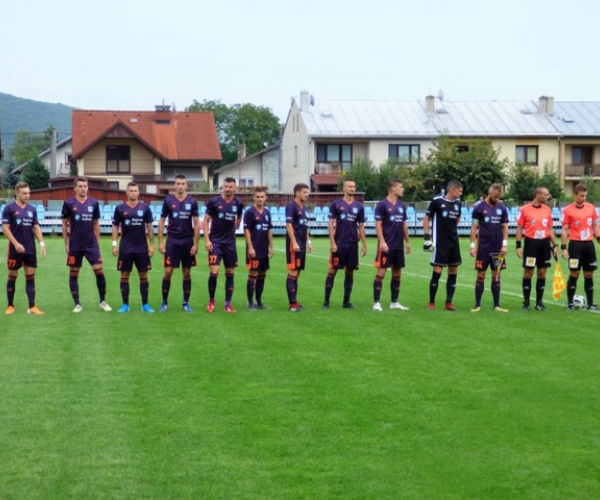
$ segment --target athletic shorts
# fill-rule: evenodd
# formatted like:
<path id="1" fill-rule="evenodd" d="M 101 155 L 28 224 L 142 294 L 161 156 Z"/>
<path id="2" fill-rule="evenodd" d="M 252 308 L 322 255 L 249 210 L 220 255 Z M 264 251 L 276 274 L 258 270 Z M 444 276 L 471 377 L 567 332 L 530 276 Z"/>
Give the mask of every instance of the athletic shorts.
<path id="1" fill-rule="evenodd" d="M 458 266 L 462 264 L 461 254 L 459 246 L 454 246 L 450 247 L 435 247 L 432 257 L 430 262 L 431 266 L 438 266 L 442 267 L 451 266 Z"/>
<path id="2" fill-rule="evenodd" d="M 264 258 L 254 258 L 247 257 L 246 262 L 246 266 L 248 270 L 255 271 L 265 271 L 269 270 L 270 266 L 270 260 L 268 257 Z"/>
<path id="3" fill-rule="evenodd" d="M 7 262 L 7 266 L 9 270 L 17 270 L 24 266 L 24 267 L 37 268 L 37 257 L 36 253 L 30 254 L 27 253 L 23 254 L 17 252 L 16 250 L 12 251 L 9 250 Z"/>
<path id="4" fill-rule="evenodd" d="M 493 262 L 494 258 L 491 255 L 491 253 L 496 253 L 494 254 L 500 255 L 500 251 L 494 252 L 477 253 L 475 264 L 475 269 L 478 271 L 486 271 L 489 266 L 494 272 L 494 267 Z M 506 269 L 506 259 L 503 259 L 502 264 L 500 270 Z"/>
<path id="5" fill-rule="evenodd" d="M 574 271 L 582 269 L 585 271 L 595 271 L 597 268 L 597 264 L 595 246 L 593 241 L 570 241 L 568 246 L 569 260 L 569 269 Z"/>
<path id="6" fill-rule="evenodd" d="M 193 238 L 179 239 L 172 237 L 168 237 L 167 239 L 163 263 L 163 267 L 177 268 L 181 265 L 184 268 L 190 268 L 196 265 L 196 257 L 191 255 L 191 250 L 193 246 Z"/>
<path id="7" fill-rule="evenodd" d="M 403 249 L 392 249 L 387 252 L 382 252 L 378 250 L 376 257 L 374 266 L 377 268 L 386 268 L 401 269 L 405 267 L 405 255 Z"/>
<path id="8" fill-rule="evenodd" d="M 101 255 L 99 248 L 92 248 L 90 249 L 75 251 L 70 250 L 68 255 L 67 262 L 66 266 L 80 268 L 82 265 L 84 256 L 91 266 L 103 263 Z"/>
<path id="9" fill-rule="evenodd" d="M 145 272 L 151 270 L 151 259 L 147 252 L 137 252 L 133 253 L 119 253 L 117 265 L 117 270 L 121 272 L 132 272 L 134 263 L 138 272 Z"/>
<path id="10" fill-rule="evenodd" d="M 340 269 L 355 270 L 359 269 L 359 251 L 358 246 L 355 242 L 351 244 L 343 245 L 338 245 L 337 252 L 331 252 L 329 265 L 330 269 Z"/>
<path id="11" fill-rule="evenodd" d="M 235 242 L 231 244 L 221 245 L 213 243 L 213 250 L 208 253 L 208 266 L 219 266 L 222 260 L 226 269 L 234 268 L 238 266 L 238 260 L 237 247 Z"/>
<path id="12" fill-rule="evenodd" d="M 306 261 L 306 252 L 304 251 L 296 252 L 288 248 L 286 251 L 286 255 L 287 265 L 288 270 L 304 270 Z"/>
<path id="13" fill-rule="evenodd" d="M 552 266 L 552 250 L 550 238 L 540 239 L 524 238 L 523 252 L 523 268 L 548 268 Z"/>

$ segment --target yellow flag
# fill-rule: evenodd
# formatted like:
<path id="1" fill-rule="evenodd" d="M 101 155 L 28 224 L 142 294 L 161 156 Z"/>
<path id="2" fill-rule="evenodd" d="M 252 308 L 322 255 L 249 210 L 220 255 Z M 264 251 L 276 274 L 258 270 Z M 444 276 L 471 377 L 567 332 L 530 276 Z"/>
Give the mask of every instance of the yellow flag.
<path id="1" fill-rule="evenodd" d="M 553 292 L 554 300 L 559 300 L 563 291 L 567 288 L 567 284 L 565 276 L 561 266 L 558 260 L 555 265 L 553 281 Z"/>

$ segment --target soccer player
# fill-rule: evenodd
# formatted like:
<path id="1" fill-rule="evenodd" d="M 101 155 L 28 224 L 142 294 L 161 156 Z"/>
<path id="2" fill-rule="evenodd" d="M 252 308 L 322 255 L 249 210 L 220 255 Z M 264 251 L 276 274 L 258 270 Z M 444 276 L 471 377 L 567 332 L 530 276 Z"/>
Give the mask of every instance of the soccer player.
<path id="1" fill-rule="evenodd" d="M 204 234 L 210 272 L 208 283 L 209 299 L 207 311 L 212 314 L 215 309 L 215 296 L 221 260 L 223 260 L 226 278 L 225 283 L 225 299 L 224 310 L 228 313 L 237 313 L 231 304 L 234 291 L 234 277 L 235 269 L 238 265 L 238 258 L 236 242 L 236 231 L 241 222 L 243 214 L 243 202 L 235 196 L 236 188 L 236 180 L 230 176 L 224 179 L 222 194 L 213 198 L 208 202 L 204 219 Z"/>
<path id="2" fill-rule="evenodd" d="M 134 263 L 139 273 L 140 290 L 142 301 L 142 312 L 155 313 L 154 309 L 148 304 L 149 285 L 148 272 L 151 268 L 151 259 L 154 254 L 154 242 L 153 217 L 149 205 L 139 201 L 139 188 L 136 183 L 130 182 L 127 187 L 127 201 L 119 205 L 115 209 L 113 218 L 112 245 L 112 252 L 114 256 L 119 256 L 117 270 L 121 272 L 120 286 L 123 304 L 117 312 L 124 313 L 130 311 L 129 299 L 130 289 L 130 276 Z M 120 245 L 118 245 L 119 228 L 121 235 Z"/>
<path id="3" fill-rule="evenodd" d="M 507 253 L 509 223 L 507 207 L 500 201 L 503 194 L 503 188 L 502 184 L 494 183 L 490 188 L 486 199 L 475 204 L 472 211 L 472 222 L 470 238 L 470 255 L 476 258 L 475 267 L 477 274 L 475 289 L 475 306 L 470 312 L 479 312 L 481 308 L 481 301 L 484 291 L 487 266 L 492 267 L 492 276 L 491 289 L 494 305 L 494 310 L 498 312 L 509 312 L 500 306 L 500 298 L 501 285 L 500 278 L 501 270 L 506 268 L 505 257 Z"/>
<path id="4" fill-rule="evenodd" d="M 2 231 L 9 241 L 7 262 L 8 270 L 7 290 L 8 306 L 5 314 L 9 315 L 15 313 L 14 301 L 16 281 L 18 277 L 18 270 L 22 267 L 24 268 L 26 283 L 26 290 L 29 306 L 27 310 L 28 314 L 41 315 L 45 314 L 36 305 L 35 300 L 36 296 L 35 277 L 37 262 L 35 239 L 39 241 L 41 254 L 46 257 L 46 249 L 38 219 L 36 208 L 28 203 L 30 196 L 30 189 L 28 184 L 20 181 L 15 187 L 16 200 L 5 206 L 2 215 Z"/>
<path id="5" fill-rule="evenodd" d="M 161 312 L 166 312 L 168 308 L 168 299 L 173 271 L 181 265 L 183 277 L 183 300 L 182 311 L 187 312 L 194 312 L 189 304 L 192 286 L 191 267 L 196 266 L 196 256 L 198 251 L 200 228 L 200 224 L 198 204 L 195 198 L 187 194 L 187 178 L 182 174 L 175 176 L 174 187 L 174 193 L 167 196 L 164 201 L 158 227 L 158 234 L 159 250 L 163 255 L 163 265 L 165 270 L 162 282 L 162 299 Z M 164 240 L 164 228 L 168 218 L 168 222 L 166 244 Z"/>
<path id="6" fill-rule="evenodd" d="M 290 312 L 299 312 L 304 310 L 303 306 L 297 301 L 298 280 L 301 272 L 305 268 L 306 258 L 306 252 L 312 252 L 313 248 L 309 238 L 308 213 L 306 207 L 306 203 L 309 196 L 309 186 L 303 183 L 299 183 L 294 186 L 294 198 L 286 207 L 286 256 L 288 272 L 286 284 Z"/>
<path id="7" fill-rule="evenodd" d="M 523 259 L 524 274 L 522 284 L 524 300 L 522 309 L 527 311 L 531 310 L 530 302 L 533 272 L 537 266 L 536 297 L 535 311 L 545 311 L 546 307 L 543 303 L 543 296 L 545 288 L 547 268 L 552 266 L 552 254 L 558 260 L 558 250 L 553 225 L 552 211 L 546 204 L 550 198 L 549 190 L 545 187 L 535 187 L 533 202 L 525 205 L 521 208 L 517 221 L 516 242 L 517 254 L 519 258 Z M 522 249 L 523 237 L 524 245 Z"/>
<path id="8" fill-rule="evenodd" d="M 70 275 L 69 286 L 75 304 L 74 313 L 79 313 L 83 310 L 80 300 L 78 278 L 84 256 L 91 265 L 96 278 L 96 282 L 100 300 L 100 308 L 107 313 L 113 310 L 105 300 L 106 292 L 106 280 L 103 268 L 103 262 L 100 249 L 100 212 L 97 200 L 88 196 L 88 180 L 84 177 L 75 177 L 74 182 L 75 196 L 66 200 L 62 208 L 62 231 L 67 257 L 67 264 L 70 268 Z"/>
<path id="9" fill-rule="evenodd" d="M 598 216 L 595 206 L 587 201 L 587 186 L 578 183 L 574 188 L 575 201 L 563 209 L 563 215 L 561 239 L 561 246 L 563 258 L 568 259 L 570 274 L 567 284 L 568 310 L 574 310 L 573 299 L 576 293 L 577 281 L 582 267 L 584 272 L 584 288 L 587 300 L 587 307 L 591 310 L 598 310 L 598 306 L 594 301 L 594 288 L 593 275 L 597 267 L 596 252 L 593 237 L 600 243 L 600 228 L 598 224 Z M 567 238 L 569 242 L 567 249 Z"/>
<path id="10" fill-rule="evenodd" d="M 446 290 L 445 310 L 456 311 L 456 307 L 452 302 L 456 287 L 458 268 L 462 263 L 457 228 L 460 221 L 461 211 L 461 197 L 464 185 L 457 180 L 451 180 L 447 186 L 447 192 L 445 196 L 438 196 L 433 199 L 426 212 L 423 223 L 425 236 L 424 251 L 433 251 L 431 262 L 433 269 L 429 287 L 430 295 L 429 309 L 434 310 L 439 281 L 444 267 L 448 267 Z M 433 230 L 433 241 L 430 231 L 430 224 Z"/>
<path id="11" fill-rule="evenodd" d="M 331 204 L 329 215 L 329 232 L 331 255 L 330 254 L 329 270 L 325 285 L 325 300 L 322 309 L 328 309 L 330 305 L 330 298 L 338 269 L 345 269 L 344 294 L 342 308 L 353 309 L 353 305 L 350 301 L 354 280 L 354 271 L 359 268 L 359 260 L 358 241 L 362 241 L 361 253 L 364 257 L 367 252 L 364 206 L 355 200 L 356 182 L 352 179 L 346 179 L 343 183 L 343 190 L 344 196 Z"/>
<path id="12" fill-rule="evenodd" d="M 247 296 L 250 311 L 260 309 L 265 310 L 270 309 L 262 301 L 266 275 L 270 266 L 269 260 L 274 254 L 272 221 L 270 211 L 265 205 L 267 197 L 266 189 L 262 187 L 255 187 L 253 197 L 254 205 L 246 210 L 243 220 L 246 245 L 246 265 L 249 272 L 247 283 Z M 254 303 L 254 295 L 256 295 L 256 303 Z"/>
<path id="13" fill-rule="evenodd" d="M 378 240 L 378 247 L 375 262 L 377 273 L 373 284 L 374 296 L 373 310 L 382 311 L 380 299 L 382 291 L 383 282 L 388 268 L 392 267 L 392 277 L 390 285 L 391 297 L 390 309 L 405 310 L 410 309 L 398 302 L 400 291 L 402 270 L 405 266 L 405 252 L 404 247 L 406 243 L 406 253 L 410 253 L 412 249 L 409 236 L 407 219 L 406 206 L 400 199 L 404 193 L 404 187 L 402 181 L 398 179 L 391 179 L 388 183 L 388 196 L 378 203 L 375 209 L 376 232 Z"/>

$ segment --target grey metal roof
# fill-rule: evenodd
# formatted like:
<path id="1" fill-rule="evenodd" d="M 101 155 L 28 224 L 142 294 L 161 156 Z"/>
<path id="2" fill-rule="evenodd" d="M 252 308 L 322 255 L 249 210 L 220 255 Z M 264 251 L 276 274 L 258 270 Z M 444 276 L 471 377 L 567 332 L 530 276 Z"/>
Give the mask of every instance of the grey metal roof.
<path id="1" fill-rule="evenodd" d="M 310 136 L 318 137 L 437 137 L 442 134 L 470 137 L 527 136 L 559 136 L 560 132 L 549 116 L 538 112 L 537 102 L 529 101 L 441 101 L 435 98 L 435 112 L 427 113 L 425 100 L 409 101 L 377 101 L 317 100 L 305 110 L 301 112 Z"/>
<path id="2" fill-rule="evenodd" d="M 553 120 L 560 129 L 565 137 L 574 136 L 600 136 L 600 102 L 555 102 Z"/>

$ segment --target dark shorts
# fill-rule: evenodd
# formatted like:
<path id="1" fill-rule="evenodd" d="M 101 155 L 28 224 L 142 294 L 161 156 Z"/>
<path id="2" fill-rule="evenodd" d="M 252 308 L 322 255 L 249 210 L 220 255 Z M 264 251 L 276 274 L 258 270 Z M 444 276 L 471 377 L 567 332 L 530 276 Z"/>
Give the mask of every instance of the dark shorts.
<path id="1" fill-rule="evenodd" d="M 147 252 L 138 252 L 134 253 L 119 253 L 117 266 L 117 270 L 123 272 L 131 272 L 133 269 L 133 264 L 137 268 L 138 272 L 143 272 L 147 271 L 151 269 L 151 261 L 150 257 Z"/>
<path id="2" fill-rule="evenodd" d="M 265 271 L 269 270 L 270 266 L 270 260 L 268 257 L 264 258 L 254 258 L 254 259 L 247 257 L 246 262 L 246 266 L 248 270 L 253 271 Z"/>
<path id="3" fill-rule="evenodd" d="M 475 266 L 476 271 L 486 271 L 488 267 L 491 267 L 492 271 L 494 271 L 495 267 L 493 263 L 494 259 L 491 254 L 495 254 L 500 255 L 500 252 L 478 252 L 476 257 Z M 502 264 L 500 267 L 500 270 L 506 269 L 506 259 L 503 259 Z"/>
<path id="4" fill-rule="evenodd" d="M 37 258 L 36 253 L 30 254 L 27 253 L 23 254 L 19 253 L 15 251 L 9 251 L 7 262 L 7 266 L 9 270 L 17 270 L 23 267 L 37 268 Z"/>
<path id="5" fill-rule="evenodd" d="M 524 238 L 523 255 L 523 268 L 548 268 L 552 266 L 552 255 L 551 240 L 547 238 L 539 240 L 528 238 Z"/>
<path id="6" fill-rule="evenodd" d="M 208 266 L 219 266 L 222 260 L 226 269 L 230 269 L 238 266 L 238 257 L 236 244 L 235 242 L 231 244 L 221 245 L 213 243 L 213 250 L 208 255 Z"/>
<path id="7" fill-rule="evenodd" d="M 94 248 L 90 249 L 75 251 L 69 251 L 67 262 L 66 266 L 80 268 L 82 265 L 84 256 L 91 266 L 103 263 L 100 251 L 98 248 Z"/>
<path id="8" fill-rule="evenodd" d="M 288 270 L 304 270 L 306 261 L 306 252 L 304 251 L 296 252 L 288 248 L 286 251 L 287 266 Z"/>
<path id="9" fill-rule="evenodd" d="M 196 265 L 196 257 L 191 255 L 191 250 L 193 246 L 193 238 L 180 239 L 169 237 L 167 239 L 163 263 L 163 267 L 178 268 L 180 265 L 184 268 L 190 268 Z"/>
<path id="10" fill-rule="evenodd" d="M 435 247 L 431 260 L 430 264 L 433 266 L 438 266 L 442 267 L 451 266 L 458 266 L 462 264 L 460 249 L 457 245 L 452 247 Z"/>
<path id="11" fill-rule="evenodd" d="M 386 252 L 382 252 L 378 250 L 376 257 L 375 264 L 374 264 L 376 268 L 386 268 L 401 269 L 405 267 L 405 255 L 403 249 L 393 249 Z"/>
<path id="12" fill-rule="evenodd" d="M 595 271 L 597 268 L 597 264 L 595 246 L 593 241 L 570 241 L 568 246 L 569 258 L 569 269 L 574 271 L 582 269 L 585 271 Z"/>
<path id="13" fill-rule="evenodd" d="M 337 252 L 332 252 L 330 255 L 330 260 L 329 267 L 332 269 L 343 269 L 354 270 L 359 269 L 359 253 L 358 246 L 355 242 L 351 244 L 343 245 L 338 245 Z"/>

